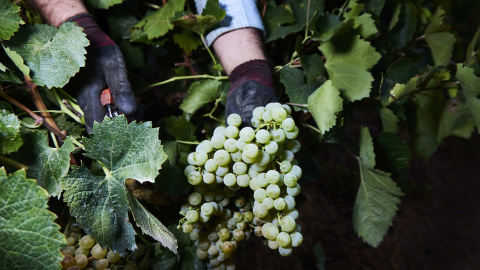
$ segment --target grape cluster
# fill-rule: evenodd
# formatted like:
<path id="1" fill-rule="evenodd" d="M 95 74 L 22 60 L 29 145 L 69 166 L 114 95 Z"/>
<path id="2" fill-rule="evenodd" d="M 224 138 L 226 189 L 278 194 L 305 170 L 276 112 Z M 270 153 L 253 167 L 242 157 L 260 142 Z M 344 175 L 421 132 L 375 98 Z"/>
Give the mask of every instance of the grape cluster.
<path id="1" fill-rule="evenodd" d="M 122 269 L 129 270 L 136 270 L 137 268 L 136 264 L 131 262 L 127 263 L 124 262 L 119 254 L 114 252 L 111 250 L 104 249 L 96 242 L 94 238 L 88 235 L 81 236 L 80 228 L 77 223 L 70 228 L 66 242 L 66 246 L 60 250 L 64 257 L 61 263 L 62 269 L 75 270 L 83 269 L 90 270 L 100 270 L 111 269 L 108 267 L 117 267 L 122 266 Z M 139 246 L 138 252 L 141 247 Z"/>
<path id="2" fill-rule="evenodd" d="M 267 240 L 270 248 L 279 250 L 280 255 L 286 256 L 292 253 L 292 248 L 300 245 L 304 239 L 295 220 L 300 216 L 296 208 L 295 197 L 302 191 L 298 182 L 302 175 L 302 171 L 294 157 L 294 153 L 300 150 L 300 143 L 296 140 L 299 130 L 291 116 L 291 107 L 277 103 L 271 103 L 263 107 L 257 107 L 253 112 L 252 124 L 256 129 L 249 127 L 239 128 L 242 124 L 240 115 L 232 114 L 227 119 L 228 127 L 216 127 L 210 140 L 204 140 L 196 147 L 196 151 L 188 155 L 188 165 L 184 171 L 189 183 L 195 186 L 194 191 L 188 198 L 188 204 L 183 205 L 180 213 L 184 216 L 180 225 L 184 232 L 189 234 L 197 247 L 197 258 L 207 261 L 209 268 L 225 267 L 227 269 L 235 269 L 231 257 L 239 242 L 248 239 L 252 233 Z"/>

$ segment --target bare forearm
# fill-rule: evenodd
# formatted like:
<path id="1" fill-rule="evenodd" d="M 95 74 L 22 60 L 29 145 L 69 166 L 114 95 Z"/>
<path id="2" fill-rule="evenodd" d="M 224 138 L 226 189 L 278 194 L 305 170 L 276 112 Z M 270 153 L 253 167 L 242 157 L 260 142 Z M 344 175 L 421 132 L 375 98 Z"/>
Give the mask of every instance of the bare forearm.
<path id="1" fill-rule="evenodd" d="M 81 0 L 27 0 L 27 3 L 38 12 L 47 23 L 58 27 L 64 21 L 71 17 L 79 14 L 88 12 Z"/>

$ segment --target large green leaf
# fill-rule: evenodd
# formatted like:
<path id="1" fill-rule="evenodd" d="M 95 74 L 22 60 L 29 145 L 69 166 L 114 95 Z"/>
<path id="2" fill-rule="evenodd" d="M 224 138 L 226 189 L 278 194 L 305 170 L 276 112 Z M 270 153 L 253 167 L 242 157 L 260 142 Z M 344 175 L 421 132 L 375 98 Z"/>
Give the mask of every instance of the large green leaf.
<path id="1" fill-rule="evenodd" d="M 209 103 L 217 99 L 220 95 L 220 88 L 221 82 L 217 80 L 210 80 L 206 80 L 196 81 L 192 83 L 188 91 L 188 96 L 181 102 L 180 108 L 185 112 L 190 114 L 194 114 L 197 110 Z"/>
<path id="2" fill-rule="evenodd" d="M 123 2 L 123 0 L 88 0 L 89 3 L 96 8 L 104 9 L 108 9 L 110 7 L 114 5 L 119 4 Z"/>
<path id="3" fill-rule="evenodd" d="M 426 29 L 425 34 L 425 39 L 430 46 L 433 56 L 434 61 L 436 66 L 446 66 L 449 64 L 452 54 L 453 49 L 456 39 L 454 35 L 448 31 L 448 25 L 444 24 L 443 19 L 444 21 L 445 11 L 439 7 L 435 13 L 433 17 L 431 22 Z"/>
<path id="4" fill-rule="evenodd" d="M 144 233 L 149 235 L 176 254 L 178 246 L 176 238 L 155 216 L 154 216 L 141 205 L 131 192 L 127 192 L 127 200 L 129 204 L 132 214 L 135 220 L 137 225 L 141 228 Z"/>
<path id="5" fill-rule="evenodd" d="M 319 77 L 324 76 L 325 69 L 324 62 L 319 54 L 312 54 L 310 55 L 300 55 L 300 60 L 308 83 L 316 82 Z"/>
<path id="6" fill-rule="evenodd" d="M 374 34 L 378 32 L 378 30 L 375 25 L 375 21 L 372 19 L 371 14 L 367 13 L 360 15 L 363 11 L 365 5 L 362 3 L 358 3 L 357 0 L 351 0 L 348 6 L 350 9 L 348 13 L 344 15 L 346 21 L 350 20 L 354 20 L 353 28 L 356 29 L 363 38 L 367 38 Z"/>
<path id="7" fill-rule="evenodd" d="M 22 138 L 20 134 L 20 127 L 21 123 L 18 118 L 15 114 L 11 113 L 4 109 L 0 110 L 0 154 L 8 154 L 15 151 L 19 149 L 23 142 Z"/>
<path id="8" fill-rule="evenodd" d="M 132 226 L 128 220 L 128 211 L 129 207 L 126 198 L 125 179 L 118 179 L 109 174 L 105 176 L 95 176 L 84 166 L 80 167 L 73 167 L 69 174 L 62 179 L 64 191 L 64 199 L 69 205 L 71 214 L 76 218 L 76 220 L 86 232 L 88 234 L 94 237 L 97 242 L 104 248 L 109 247 L 120 254 L 125 254 L 125 249 L 134 250 L 136 247 L 134 236 L 135 232 Z"/>
<path id="9" fill-rule="evenodd" d="M 470 111 L 467 103 L 459 102 L 455 99 L 445 106 L 440 120 L 437 139 L 439 143 L 445 138 L 449 136 L 455 136 L 467 139 L 469 139 L 475 128 L 475 122 L 473 117 Z"/>
<path id="10" fill-rule="evenodd" d="M 25 61 L 28 67 L 31 69 L 33 81 L 38 85 L 50 87 L 63 87 L 73 75 L 77 73 L 81 67 L 85 66 L 85 56 L 86 52 L 85 48 L 89 42 L 82 30 L 82 28 L 71 22 L 67 22 L 60 25 L 58 29 L 53 26 L 43 25 L 38 24 L 31 26 L 22 27 L 18 33 L 9 41 L 5 43 L 5 46 L 18 53 Z"/>
<path id="11" fill-rule="evenodd" d="M 0 0 L 0 39 L 9 40 L 14 33 L 18 31 L 20 24 L 25 24 L 19 15 L 20 7 L 8 0 Z"/>
<path id="12" fill-rule="evenodd" d="M 336 35 L 331 41 L 323 43 L 319 48 L 326 57 L 326 62 L 325 66 L 332 81 L 334 86 L 342 91 L 347 100 L 352 101 L 359 100 L 369 96 L 372 85 L 373 78 L 368 69 L 372 68 L 377 63 L 381 56 L 368 42 L 361 39 L 358 35 L 352 36 L 348 34 Z"/>
<path id="13" fill-rule="evenodd" d="M 61 194 L 61 184 L 60 179 L 67 174 L 70 166 L 70 154 L 74 149 L 71 137 L 67 137 L 63 144 L 60 148 L 52 148 L 48 146 L 48 138 L 46 133 L 42 132 L 32 132 L 24 135 L 25 142 L 18 152 L 18 161 L 28 166 L 27 173 L 27 177 L 37 179 L 37 183 L 44 188 L 50 195 L 59 197 Z"/>
<path id="14" fill-rule="evenodd" d="M 177 26 L 183 27 L 190 30 L 195 32 L 200 35 L 204 35 L 207 29 L 208 29 L 219 22 L 222 21 L 226 14 L 226 12 L 221 8 L 218 0 L 208 0 L 204 9 L 203 10 L 201 15 L 190 14 L 186 14 L 179 12 L 171 19 L 171 23 Z"/>
<path id="15" fill-rule="evenodd" d="M 282 6 L 277 6 L 269 4 L 265 10 L 265 14 L 263 18 L 268 38 L 274 31 L 278 31 L 279 27 L 295 23 L 295 18 L 290 10 Z M 279 36 L 282 37 L 282 35 Z"/>
<path id="16" fill-rule="evenodd" d="M 318 83 L 311 83 L 309 84 L 305 83 L 305 76 L 302 70 L 286 66 L 282 68 L 280 77 L 280 81 L 284 84 L 286 92 L 290 100 L 290 102 L 300 104 L 307 104 L 308 98 L 318 87 Z M 298 107 L 293 107 L 296 109 Z"/>
<path id="17" fill-rule="evenodd" d="M 459 81 L 467 102 L 469 108 L 471 113 L 474 117 L 477 128 L 480 128 L 480 98 L 479 100 L 480 90 L 479 86 L 480 84 L 480 78 L 475 75 L 473 68 L 463 67 L 459 64 L 457 67 L 457 72 L 456 77 Z"/>
<path id="18" fill-rule="evenodd" d="M 62 269 L 59 263 L 62 259 L 62 255 L 59 251 L 66 243 L 65 236 L 59 232 L 60 226 L 54 223 L 56 215 L 47 210 L 48 195 L 46 191 L 37 185 L 35 181 L 30 179 L 26 179 L 25 170 L 20 170 L 8 176 L 4 168 L 0 168 L 0 243 L 2 243 L 2 248 L 0 248 L 0 269 L 31 270 L 45 270 Z"/>
<path id="19" fill-rule="evenodd" d="M 375 169 L 370 166 L 375 164 L 374 160 L 373 147 L 371 147 L 371 137 L 367 128 L 363 127 L 361 132 L 360 141 L 360 155 L 359 162 L 361 181 L 353 211 L 353 222 L 354 228 L 357 233 L 364 241 L 376 248 L 381 242 L 392 224 L 392 220 L 397 210 L 397 206 L 400 202 L 399 196 L 404 195 L 392 180 L 390 174 Z"/>
<path id="20" fill-rule="evenodd" d="M 170 19 L 174 17 L 175 12 L 179 12 L 183 10 L 185 2 L 185 0 L 179 0 L 175 1 L 168 1 L 162 8 L 151 14 L 135 25 L 136 28 L 140 28 L 144 30 L 149 40 L 160 37 L 165 35 L 169 30 L 173 29 L 173 24 L 171 24 Z"/>
<path id="21" fill-rule="evenodd" d="M 152 128 L 151 122 L 137 123 L 133 122 L 128 124 L 125 116 L 119 116 L 111 120 L 107 116 L 101 124 L 95 123 L 93 129 L 94 136 L 91 138 L 85 138 L 84 142 L 86 153 L 83 155 L 100 162 L 106 167 L 112 176 L 118 179 L 132 178 L 140 182 L 148 181 L 153 183 L 160 169 L 162 164 L 166 159 L 166 155 L 163 150 L 158 137 L 158 128 Z"/>
<path id="22" fill-rule="evenodd" d="M 337 113 L 343 109 L 342 100 L 339 90 L 335 88 L 330 80 L 328 80 L 312 94 L 310 96 L 308 99 L 308 108 L 312 114 L 316 122 L 321 134 L 323 134 L 336 124 L 336 117 Z"/>
<path id="23" fill-rule="evenodd" d="M 202 41 L 199 38 L 199 37 L 192 33 L 186 30 L 182 31 L 183 32 L 173 34 L 173 39 L 176 44 L 178 44 L 180 48 L 184 50 L 187 55 L 188 55 L 194 50 L 200 46 L 202 45 Z"/>

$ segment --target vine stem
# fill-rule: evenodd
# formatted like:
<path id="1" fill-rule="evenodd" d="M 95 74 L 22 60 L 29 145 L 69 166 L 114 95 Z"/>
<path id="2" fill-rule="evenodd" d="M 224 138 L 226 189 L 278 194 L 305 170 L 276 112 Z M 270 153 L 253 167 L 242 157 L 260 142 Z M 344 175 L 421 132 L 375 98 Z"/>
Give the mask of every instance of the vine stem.
<path id="1" fill-rule="evenodd" d="M 304 42 L 308 39 L 308 35 L 309 21 L 310 10 L 311 0 L 308 0 L 307 13 L 306 20 L 305 37 L 303 42 Z"/>
<path id="2" fill-rule="evenodd" d="M 217 64 L 216 60 L 212 52 L 209 47 L 206 43 L 206 42 L 205 38 L 203 34 L 200 34 L 201 39 L 204 46 L 208 52 L 210 56 L 211 57 L 214 64 L 215 67 Z M 219 70 L 218 72 L 218 76 L 221 76 L 221 72 Z"/>
<path id="3" fill-rule="evenodd" d="M 68 106 L 69 106 L 74 110 L 65 99 L 62 101 L 59 95 L 55 89 L 53 89 L 53 92 L 56 99 L 61 109 L 61 111 L 68 115 L 77 122 L 81 124 L 81 120 L 79 116 L 78 115 L 79 114 L 76 110 L 77 116 L 70 108 L 69 110 Z"/>
<path id="4" fill-rule="evenodd" d="M 222 98 L 223 97 L 220 97 L 216 99 L 214 107 L 208 114 L 203 115 L 204 117 L 208 117 L 221 123 L 223 122 L 219 119 L 213 116 L 214 111 L 215 112 L 218 107 L 220 102 L 221 102 Z"/>
<path id="5" fill-rule="evenodd" d="M 6 165 L 12 167 L 16 169 L 28 169 L 28 166 L 19 162 L 15 161 L 4 156 L 0 155 L 0 162 L 1 162 Z"/>
<path id="6" fill-rule="evenodd" d="M 303 107 L 307 108 L 309 106 L 307 104 L 303 104 L 293 103 L 288 103 L 286 104 L 299 107 Z"/>
<path id="7" fill-rule="evenodd" d="M 187 141 L 177 140 L 175 141 L 182 144 L 194 145 L 198 145 L 201 143 L 196 141 L 191 142 L 193 141 Z"/>
<path id="8" fill-rule="evenodd" d="M 72 142 L 83 150 L 85 151 L 85 149 L 84 145 L 77 140 L 78 139 L 72 138 Z"/>
<path id="9" fill-rule="evenodd" d="M 214 76 L 206 74 L 202 74 L 204 75 L 199 75 L 183 76 L 179 76 L 173 77 L 169 79 L 156 83 L 150 85 L 146 87 L 147 89 L 172 82 L 180 80 L 197 79 L 203 79 L 201 78 L 207 79 L 224 80 L 228 79 L 228 76 Z"/>
<path id="10" fill-rule="evenodd" d="M 313 130 L 320 134 L 322 134 L 322 132 L 317 128 L 312 125 L 304 123 L 303 122 L 302 126 Z"/>

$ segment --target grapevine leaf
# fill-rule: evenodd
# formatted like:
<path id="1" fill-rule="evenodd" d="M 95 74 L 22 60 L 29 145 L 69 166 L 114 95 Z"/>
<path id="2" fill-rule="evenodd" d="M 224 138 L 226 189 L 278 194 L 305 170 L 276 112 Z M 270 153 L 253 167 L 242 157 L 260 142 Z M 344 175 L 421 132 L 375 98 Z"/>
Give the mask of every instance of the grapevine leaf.
<path id="1" fill-rule="evenodd" d="M 440 142 L 445 138 L 449 136 L 455 136 L 467 139 L 469 139 L 475 128 L 475 123 L 474 119 L 471 114 L 467 103 L 459 102 L 454 98 L 451 103 L 445 106 L 440 120 L 437 140 Z"/>
<path id="2" fill-rule="evenodd" d="M 127 200 L 130 206 L 131 211 L 136 223 L 142 230 L 145 234 L 149 235 L 176 254 L 177 252 L 178 245 L 176 239 L 174 235 L 155 217 L 142 206 L 130 191 L 127 194 Z"/>
<path id="3" fill-rule="evenodd" d="M 324 66 L 324 62 L 319 54 L 312 54 L 310 55 L 301 55 L 300 58 L 301 63 L 308 83 L 311 83 L 316 81 L 319 77 L 324 75 L 325 68 Z"/>
<path id="4" fill-rule="evenodd" d="M 0 241 L 2 245 L 0 252 L 1 269 L 31 270 L 32 269 L 62 269 L 59 263 L 62 259 L 62 255 L 59 251 L 66 243 L 65 236 L 59 232 L 60 227 L 54 223 L 56 215 L 46 209 L 48 200 L 47 192 L 36 184 L 35 180 L 27 179 L 24 169 L 7 176 L 5 168 L 0 168 L 0 217 Z"/>
<path id="5" fill-rule="evenodd" d="M 363 38 L 367 38 L 378 32 L 378 30 L 375 24 L 375 22 L 372 18 L 370 13 L 364 13 L 355 19 L 354 23 L 354 27 L 359 33 Z"/>
<path id="6" fill-rule="evenodd" d="M 468 66 L 472 65 L 474 61 L 473 61 L 476 54 L 478 54 L 478 48 L 480 36 L 480 27 L 479 27 L 476 32 L 474 36 L 469 44 L 467 48 L 465 62 Z"/>
<path id="7" fill-rule="evenodd" d="M 456 77 L 459 81 L 466 99 L 469 109 L 474 118 L 476 126 L 480 129 L 480 101 L 479 97 L 480 93 L 480 88 L 478 87 L 480 84 L 480 78 L 475 75 L 473 68 L 463 67 L 459 64 L 457 67 L 457 72 Z"/>
<path id="8" fill-rule="evenodd" d="M 367 7 L 369 7 L 374 10 L 376 15 L 380 15 L 381 12 L 384 6 L 385 2 L 385 0 L 366 0 L 365 3 Z"/>
<path id="9" fill-rule="evenodd" d="M 59 128 L 61 130 L 65 130 L 69 136 L 71 136 L 76 139 L 80 137 L 85 129 L 74 123 L 67 120 L 64 114 L 61 114 L 54 118 L 55 122 Z"/>
<path id="10" fill-rule="evenodd" d="M 449 63 L 451 58 L 454 45 L 456 41 L 455 37 L 452 33 L 448 32 L 448 27 L 443 21 L 445 14 L 445 10 L 438 8 L 433 17 L 431 22 L 426 29 L 425 34 L 425 39 L 430 46 L 433 56 L 434 61 L 436 66 L 447 66 Z"/>
<path id="11" fill-rule="evenodd" d="M 179 45 L 180 48 L 184 50 L 187 55 L 188 55 L 194 50 L 200 46 L 202 45 L 202 41 L 197 37 L 199 36 L 194 36 L 191 32 L 185 31 L 181 31 L 183 32 L 173 34 L 173 39 L 175 43 Z"/>
<path id="12" fill-rule="evenodd" d="M 64 198 L 70 208 L 71 213 L 87 234 L 92 236 L 103 248 L 109 247 L 123 256 L 125 249 L 134 250 L 136 247 L 134 236 L 135 232 L 132 226 L 128 220 L 128 204 L 126 198 L 125 179 L 117 179 L 111 174 L 104 176 L 95 176 L 83 165 L 80 167 L 73 167 L 67 176 L 62 179 L 63 188 L 65 189 Z"/>
<path id="13" fill-rule="evenodd" d="M 284 85 L 286 90 L 287 95 L 289 96 L 290 102 L 300 104 L 307 104 L 309 96 L 313 93 L 318 86 L 317 82 L 309 84 L 305 83 L 305 76 L 303 72 L 299 69 L 294 68 L 286 66 L 286 67 L 282 68 L 280 80 Z"/>
<path id="14" fill-rule="evenodd" d="M 0 0 L 0 39 L 5 40 L 9 40 L 13 36 L 15 32 L 17 32 L 21 24 L 25 24 L 19 15 L 20 7 L 8 0 Z"/>
<path id="15" fill-rule="evenodd" d="M 60 179 L 67 174 L 70 166 L 70 154 L 74 149 L 71 136 L 66 138 L 63 145 L 59 148 L 50 148 L 48 145 L 48 138 L 46 133 L 42 132 L 32 132 L 24 135 L 24 144 L 18 153 L 18 160 L 29 167 L 26 172 L 29 178 L 37 179 L 37 183 L 44 188 L 50 195 L 59 197 L 61 193 L 61 184 Z"/>
<path id="16" fill-rule="evenodd" d="M 119 4 L 123 2 L 123 0 L 88 0 L 89 3 L 96 8 L 105 9 L 107 9 L 114 5 Z"/>
<path id="17" fill-rule="evenodd" d="M 267 32 L 267 39 L 269 39 L 273 32 L 281 26 L 295 23 L 295 19 L 292 12 L 282 6 L 277 6 L 269 4 L 265 10 L 265 14 L 264 19 Z"/>
<path id="18" fill-rule="evenodd" d="M 420 73 L 419 69 L 416 64 L 412 63 L 410 59 L 401 59 L 395 62 L 388 68 L 387 73 L 388 76 L 393 82 L 403 84 L 407 83 L 411 78 L 416 76 Z"/>
<path id="19" fill-rule="evenodd" d="M 173 29 L 173 24 L 170 23 L 170 18 L 174 17 L 175 12 L 179 12 L 183 10 L 185 2 L 185 0 L 180 0 L 176 1 L 168 1 L 162 8 L 151 14 L 135 25 L 136 28 L 142 28 L 145 32 L 149 40 L 160 37 L 165 35 L 169 30 Z"/>
<path id="20" fill-rule="evenodd" d="M 187 97 L 183 100 L 180 106 L 180 109 L 189 114 L 193 114 L 199 109 L 205 105 L 215 100 L 219 97 L 220 93 L 220 88 L 221 82 L 217 80 L 203 80 L 201 81 L 195 81 L 189 88 Z"/>
<path id="21" fill-rule="evenodd" d="M 388 30 L 391 31 L 396 25 L 399 22 L 400 18 L 400 14 L 402 10 L 402 6 L 401 3 L 397 3 L 396 5 L 389 24 Z"/>
<path id="22" fill-rule="evenodd" d="M 375 138 L 385 153 L 387 158 L 391 164 L 394 171 L 396 171 L 407 168 L 409 166 L 410 158 L 411 154 L 409 148 L 406 144 L 405 141 L 398 137 L 396 134 L 384 132 L 380 132 L 380 134 Z"/>
<path id="23" fill-rule="evenodd" d="M 441 101 L 443 97 L 441 92 L 437 90 L 425 91 L 423 95 L 415 95 L 414 99 L 417 108 L 416 113 L 416 117 L 414 139 L 414 148 L 416 153 L 422 158 L 426 160 L 436 151 L 439 145 L 437 140 L 439 127 L 440 117 L 441 117 L 444 105 L 442 101 Z"/>
<path id="24" fill-rule="evenodd" d="M 328 80 L 312 94 L 310 96 L 308 99 L 308 108 L 312 114 L 322 135 L 326 133 L 325 132 L 335 125 L 336 121 L 336 117 L 337 113 L 343 109 L 342 100 L 339 90 L 335 88 L 330 80 Z"/>
<path id="25" fill-rule="evenodd" d="M 173 136 L 178 140 L 189 141 L 194 141 L 196 138 L 194 134 L 195 128 L 192 123 L 185 118 L 186 117 L 178 116 L 171 116 L 163 119 L 167 132 Z"/>
<path id="26" fill-rule="evenodd" d="M 405 84 L 397 83 L 390 92 L 390 97 L 388 98 L 388 102 L 383 105 L 388 105 L 406 96 L 416 90 L 419 85 L 423 83 L 428 79 L 429 79 L 431 74 L 433 73 L 434 69 L 428 68 L 427 69 L 424 73 L 419 76 L 416 76 L 412 78 Z"/>
<path id="27" fill-rule="evenodd" d="M 314 32 L 311 38 L 316 41 L 320 41 L 324 42 L 328 41 L 339 32 L 343 29 L 343 26 L 350 26 L 352 22 L 348 23 L 342 23 L 337 15 L 330 13 L 326 12 L 319 16 L 316 22 Z"/>
<path id="28" fill-rule="evenodd" d="M 382 123 L 384 133 L 385 132 L 392 133 L 396 133 L 398 130 L 398 124 L 399 120 L 397 116 L 390 109 L 383 107 L 379 109 L 379 111 Z"/>
<path id="29" fill-rule="evenodd" d="M 361 132 L 360 141 L 360 155 L 359 162 L 361 181 L 353 211 L 353 222 L 354 228 L 357 233 L 364 241 L 376 248 L 381 242 L 391 224 L 397 210 L 397 206 L 400 202 L 399 196 L 404 195 L 392 180 L 390 174 L 375 169 L 370 165 L 375 164 L 374 159 L 372 142 L 368 129 L 364 127 Z M 367 149 L 362 148 L 367 147 Z"/>
<path id="30" fill-rule="evenodd" d="M 392 29 L 388 33 L 390 41 L 395 48 L 400 48 L 405 46 L 413 37 L 415 33 L 417 26 L 417 8 L 414 4 L 409 1 L 405 3 L 401 6 L 401 10 L 399 16 L 399 20 Z"/>
<path id="31" fill-rule="evenodd" d="M 7 67 L 3 64 L 0 62 L 0 70 L 1 72 L 5 72 L 7 69 Z"/>
<path id="32" fill-rule="evenodd" d="M 71 22 L 67 22 L 60 25 L 58 29 L 53 26 L 43 25 L 37 24 L 33 26 L 22 27 L 18 33 L 9 41 L 4 44 L 8 47 L 16 52 L 24 59 L 28 67 L 31 69 L 33 81 L 38 85 L 50 87 L 63 87 L 73 75 L 77 73 L 81 67 L 85 66 L 85 58 L 86 50 L 83 48 L 90 44 L 82 30 L 82 28 Z"/>
<path id="33" fill-rule="evenodd" d="M 200 15 L 190 14 L 178 13 L 171 19 L 171 23 L 176 26 L 182 27 L 190 30 L 195 32 L 200 35 L 204 35 L 207 29 L 211 27 L 221 21 L 225 15 L 225 10 L 223 16 L 218 18 L 212 15 Z"/>
<path id="34" fill-rule="evenodd" d="M 152 128 L 151 122 L 139 123 L 133 122 L 128 124 L 125 116 L 121 115 L 112 119 L 106 117 L 102 123 L 94 123 L 93 132 L 95 135 L 91 138 L 84 138 L 84 144 L 86 153 L 83 155 L 101 162 L 106 167 L 114 178 L 119 179 L 118 181 L 123 181 L 127 178 L 131 178 L 143 183 L 143 182 L 148 181 L 153 183 L 156 176 L 157 176 L 162 164 L 166 159 L 166 155 L 158 138 L 158 128 Z"/>
<path id="35" fill-rule="evenodd" d="M 358 35 L 352 36 L 346 34 L 338 35 L 333 39 L 323 44 L 319 47 L 327 59 L 325 66 L 334 86 L 338 89 L 343 90 L 343 93 L 347 100 L 352 101 L 358 100 L 369 96 L 373 79 L 372 75 L 367 71 L 377 63 L 381 56 L 368 42 L 361 39 Z"/>
<path id="36" fill-rule="evenodd" d="M 4 46 L 4 49 L 6 53 L 12 61 L 23 74 L 29 78 L 30 78 L 30 69 L 26 64 L 25 66 L 24 60 L 17 52 L 10 50 L 10 48 Z"/>
<path id="37" fill-rule="evenodd" d="M 20 134 L 20 127 L 21 123 L 18 118 L 15 114 L 11 113 L 4 109 L 0 110 L 0 154 L 8 154 L 15 151 L 19 149 L 23 142 L 22 138 Z"/>

